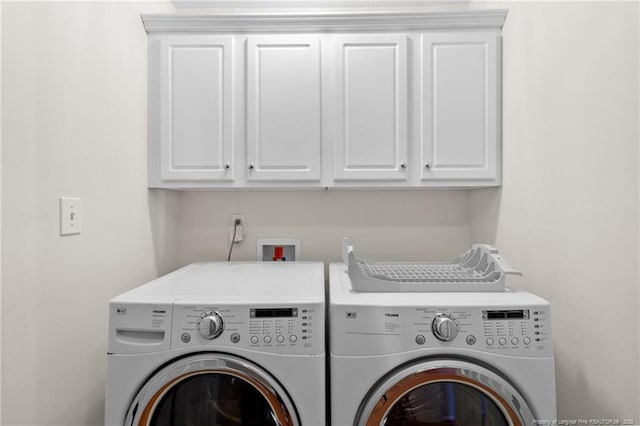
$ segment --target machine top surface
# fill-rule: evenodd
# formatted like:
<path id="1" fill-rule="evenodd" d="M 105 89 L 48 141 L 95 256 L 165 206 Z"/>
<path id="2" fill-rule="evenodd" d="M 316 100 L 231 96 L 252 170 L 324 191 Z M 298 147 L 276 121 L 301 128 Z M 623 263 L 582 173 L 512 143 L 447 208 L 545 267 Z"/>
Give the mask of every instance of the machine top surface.
<path id="1" fill-rule="evenodd" d="M 468 306 L 483 306 L 487 307 L 498 306 L 534 306 L 549 305 L 547 301 L 535 295 L 524 291 L 508 288 L 501 292 L 388 292 L 384 293 L 378 292 L 357 292 L 353 290 L 346 263 L 332 263 L 330 267 L 330 300 L 331 304 L 374 306 L 434 306 L 445 305 Z"/>
<path id="2" fill-rule="evenodd" d="M 324 265 L 320 262 L 197 262 L 189 265 L 124 293 L 112 299 L 111 303 L 144 303 L 188 301 L 190 299 L 214 299 L 219 302 L 246 303 L 290 302 L 295 301 L 315 302 L 324 300 Z"/>

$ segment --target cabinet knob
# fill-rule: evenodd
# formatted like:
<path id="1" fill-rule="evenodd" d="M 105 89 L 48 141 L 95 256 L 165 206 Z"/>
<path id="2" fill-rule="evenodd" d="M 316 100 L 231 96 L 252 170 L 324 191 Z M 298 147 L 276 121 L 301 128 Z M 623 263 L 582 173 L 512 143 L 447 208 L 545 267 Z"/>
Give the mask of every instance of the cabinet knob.
<path id="1" fill-rule="evenodd" d="M 229 163 L 225 163 L 224 168 L 225 169 L 227 170 L 230 169 L 230 165 Z"/>
<path id="2" fill-rule="evenodd" d="M 248 168 L 251 170 L 255 169 L 254 168 L 254 164 L 252 163 L 250 164 L 249 164 Z"/>
<path id="3" fill-rule="evenodd" d="M 406 163 L 401 163 L 400 166 L 402 169 L 406 169 L 407 166 Z"/>
<path id="4" fill-rule="evenodd" d="M 426 163 L 425 166 L 426 169 L 430 169 L 431 167 L 432 166 L 428 163 Z"/>

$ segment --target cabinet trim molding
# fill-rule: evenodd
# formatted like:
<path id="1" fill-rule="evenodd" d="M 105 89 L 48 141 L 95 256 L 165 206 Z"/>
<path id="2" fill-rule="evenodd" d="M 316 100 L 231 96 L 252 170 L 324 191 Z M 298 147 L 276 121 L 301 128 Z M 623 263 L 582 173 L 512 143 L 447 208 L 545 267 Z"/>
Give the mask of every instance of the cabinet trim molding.
<path id="1" fill-rule="evenodd" d="M 427 30 L 448 29 L 457 29 L 502 28 L 507 14 L 507 9 L 445 12 L 419 12 L 415 13 L 397 12 L 310 13 L 265 14 L 251 13 L 184 14 L 142 14 L 141 16 L 146 32 L 151 33 L 160 32 L 164 33 L 177 32 L 235 33 L 239 32 L 246 33 L 291 32 L 302 33 L 330 31 L 359 32 Z"/>

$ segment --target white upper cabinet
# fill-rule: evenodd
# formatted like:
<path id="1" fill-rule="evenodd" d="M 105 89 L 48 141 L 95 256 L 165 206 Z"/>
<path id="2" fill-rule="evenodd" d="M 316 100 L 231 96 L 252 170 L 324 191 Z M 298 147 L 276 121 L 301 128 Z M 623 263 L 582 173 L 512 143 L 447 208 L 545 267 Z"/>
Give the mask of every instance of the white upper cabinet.
<path id="1" fill-rule="evenodd" d="M 191 35 L 187 36 L 167 36 L 160 40 L 160 52 L 159 148 L 158 157 L 160 179 L 164 181 L 231 181 L 235 172 L 232 167 L 233 151 L 233 133 L 232 52 L 233 38 L 225 36 Z"/>
<path id="2" fill-rule="evenodd" d="M 318 36 L 300 35 L 279 35 L 275 36 L 249 36 L 247 43 L 247 119 L 246 123 L 247 145 L 247 181 L 253 181 L 319 181 L 321 176 L 320 49 Z"/>
<path id="3" fill-rule="evenodd" d="M 435 32 L 422 34 L 420 119 L 421 176 L 422 181 L 439 180 L 498 183 L 499 175 L 499 143 L 500 115 L 499 104 L 500 82 L 499 77 L 500 55 L 500 33 L 496 31 L 470 31 L 450 33 Z"/>
<path id="4" fill-rule="evenodd" d="M 507 14 L 505 10 L 472 10 L 447 12 L 331 13 L 243 13 L 142 15 L 149 38 L 149 187 L 167 188 L 400 188 L 500 186 L 501 182 L 501 29 Z"/>
<path id="5" fill-rule="evenodd" d="M 335 83 L 334 176 L 335 180 L 407 180 L 407 80 L 408 76 L 407 57 L 407 35 L 360 35 L 340 36 L 335 38 Z"/>

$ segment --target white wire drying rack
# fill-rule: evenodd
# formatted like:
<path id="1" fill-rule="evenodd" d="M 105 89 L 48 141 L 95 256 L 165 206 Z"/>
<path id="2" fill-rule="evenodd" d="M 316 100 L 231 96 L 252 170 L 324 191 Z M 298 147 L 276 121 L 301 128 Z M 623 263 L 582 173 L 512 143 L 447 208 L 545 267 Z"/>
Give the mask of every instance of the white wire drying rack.
<path id="1" fill-rule="evenodd" d="M 343 244 L 343 258 L 347 266 L 353 290 L 357 292 L 502 292 L 505 288 L 505 278 L 507 274 L 522 275 L 520 271 L 511 268 L 501 256 L 496 248 L 485 244 L 474 244 L 470 250 L 448 262 L 428 262 L 422 263 L 410 262 L 379 262 L 367 260 L 359 260 L 355 258 L 353 247 L 345 237 Z"/>

